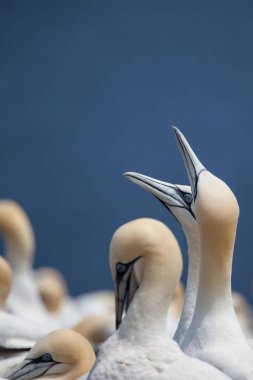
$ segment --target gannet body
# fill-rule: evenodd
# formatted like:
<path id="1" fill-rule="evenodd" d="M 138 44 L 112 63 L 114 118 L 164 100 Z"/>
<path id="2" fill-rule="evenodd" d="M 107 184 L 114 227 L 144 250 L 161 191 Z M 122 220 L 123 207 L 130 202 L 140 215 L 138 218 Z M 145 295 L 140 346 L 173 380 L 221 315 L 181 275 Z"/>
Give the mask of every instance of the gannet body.
<path id="1" fill-rule="evenodd" d="M 97 315 L 98 314 L 90 315 L 82 319 L 78 324 L 73 327 L 73 331 L 74 330 L 89 340 L 93 347 L 96 353 L 97 353 L 102 343 L 110 336 L 114 333 L 115 329 L 115 313 L 113 314 Z"/>
<path id="2" fill-rule="evenodd" d="M 101 315 L 108 314 L 110 315 L 115 312 L 115 302 L 114 295 L 113 291 L 109 290 L 99 290 L 97 291 L 90 292 L 78 296 L 73 299 L 77 308 L 81 311 L 83 317 L 96 314 L 97 315 Z"/>
<path id="3" fill-rule="evenodd" d="M 38 324 L 32 323 L 18 316 L 9 313 L 4 310 L 6 299 L 10 291 L 12 282 L 12 273 L 9 264 L 0 256 L 0 376 L 24 358 L 25 352 L 31 348 L 35 344 L 36 340 L 48 333 L 47 329 L 42 327 Z"/>
<path id="4" fill-rule="evenodd" d="M 180 349 L 177 343 L 172 340 L 166 332 L 166 322 L 169 303 L 180 277 L 182 268 L 182 257 L 177 241 L 169 229 L 163 223 L 150 219 L 143 218 L 128 223 L 119 228 L 114 234 L 110 247 L 110 262 L 112 275 L 115 282 L 116 308 L 116 325 L 118 329 L 100 348 L 95 366 L 89 376 L 88 380 L 100 380 L 111 379 L 134 380 L 201 379 L 228 379 L 225 375 L 208 364 L 187 356 Z M 126 315 L 122 321 L 124 305 L 127 309 Z"/>
<path id="5" fill-rule="evenodd" d="M 36 378 L 43 379 L 75 380 L 88 373 L 94 364 L 95 360 L 95 354 L 89 342 L 79 334 L 71 330 L 63 329 L 53 331 L 38 341 L 34 347 L 30 350 L 24 360 L 4 376 L 11 380 L 28 380 Z"/>
<path id="6" fill-rule="evenodd" d="M 44 324 L 45 326 L 54 328 L 59 325 L 48 314 L 41 301 L 36 288 L 33 273 L 32 266 L 35 244 L 34 236 L 31 224 L 25 212 L 16 202 L 9 200 L 0 200 L 0 233 L 3 235 L 5 247 L 4 253 L 11 267 L 13 274 L 13 283 L 11 291 L 7 301 L 6 309 L 13 313 L 33 322 Z"/>
<path id="7" fill-rule="evenodd" d="M 200 261 L 199 272 L 199 282 L 196 303 L 191 323 L 181 345 L 184 351 L 190 355 L 202 359 L 215 366 L 234 379 L 253 379 L 253 353 L 242 332 L 234 311 L 231 293 L 231 273 L 233 250 L 239 209 L 235 196 L 226 184 L 206 170 L 196 157 L 183 135 L 175 128 L 176 137 L 183 157 L 191 185 L 192 201 L 189 205 L 189 209 L 196 220 L 197 226 L 195 233 L 199 240 Z M 167 194 L 159 194 L 164 198 L 168 201 Z M 170 184 L 163 184 L 169 187 Z"/>

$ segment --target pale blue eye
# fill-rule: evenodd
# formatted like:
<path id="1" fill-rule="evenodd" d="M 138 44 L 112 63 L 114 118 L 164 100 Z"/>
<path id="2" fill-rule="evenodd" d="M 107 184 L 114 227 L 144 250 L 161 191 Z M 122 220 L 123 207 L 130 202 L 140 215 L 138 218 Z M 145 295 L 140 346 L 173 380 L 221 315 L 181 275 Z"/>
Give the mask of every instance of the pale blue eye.
<path id="1" fill-rule="evenodd" d="M 124 273 L 126 270 L 126 265 L 122 263 L 117 263 L 116 268 L 117 272 L 120 273 Z"/>
<path id="2" fill-rule="evenodd" d="M 192 202 L 192 195 L 188 193 L 183 195 L 184 199 L 184 200 L 187 204 L 191 204 Z"/>
<path id="3" fill-rule="evenodd" d="M 47 353 L 45 353 L 41 358 L 40 360 L 44 362 L 47 362 L 52 361 L 52 357 L 51 354 Z"/>

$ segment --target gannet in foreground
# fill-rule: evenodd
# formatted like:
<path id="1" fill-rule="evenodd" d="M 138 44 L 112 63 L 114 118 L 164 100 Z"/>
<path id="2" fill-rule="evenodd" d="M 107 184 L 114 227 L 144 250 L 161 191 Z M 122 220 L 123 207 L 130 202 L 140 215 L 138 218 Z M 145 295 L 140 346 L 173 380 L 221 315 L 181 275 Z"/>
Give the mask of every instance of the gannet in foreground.
<path id="1" fill-rule="evenodd" d="M 4 239 L 5 249 L 4 253 L 11 266 L 13 274 L 13 284 L 12 289 L 7 301 L 7 309 L 16 314 L 32 321 L 53 327 L 57 326 L 56 322 L 49 316 L 40 299 L 36 288 L 33 276 L 32 266 L 35 244 L 34 236 L 31 224 L 23 209 L 15 202 L 9 200 L 0 200 L 0 234 L 2 234 Z"/>
<path id="2" fill-rule="evenodd" d="M 199 283 L 195 310 L 190 327 L 181 345 L 185 352 L 211 363 L 234 379 L 253 379 L 253 353 L 248 344 L 240 327 L 234 311 L 231 293 L 231 275 L 233 251 L 239 208 L 235 196 L 226 184 L 206 170 L 196 157 L 183 135 L 175 128 L 176 138 L 185 163 L 192 190 L 193 200 L 189 207 L 198 225 L 197 232 L 199 236 L 201 253 Z"/>
<path id="3" fill-rule="evenodd" d="M 50 333 L 46 336 L 38 341 L 34 347 L 30 350 L 25 359 L 10 372 L 6 374 L 6 377 L 11 380 L 28 380 L 37 378 L 67 380 L 74 380 L 89 372 L 94 364 L 95 360 L 95 354 L 89 342 L 79 334 L 71 330 L 61 329 Z"/>
<path id="4" fill-rule="evenodd" d="M 89 380 L 121 379 L 126 380 L 152 380 L 213 379 L 228 379 L 225 375 L 208 364 L 187 356 L 180 349 L 177 343 L 170 339 L 166 330 L 166 323 L 168 307 L 181 274 L 182 266 L 182 258 L 179 246 L 173 234 L 164 224 L 155 220 L 143 218 L 128 223 L 120 227 L 113 236 L 110 247 L 110 267 L 115 284 L 116 304 L 116 325 L 118 329 L 100 348 L 95 366 L 89 376 Z M 121 321 L 125 306 L 127 310 L 125 318 Z"/>
<path id="5" fill-rule="evenodd" d="M 168 183 L 134 172 L 128 172 L 124 174 L 127 178 L 155 196 L 170 212 L 179 223 L 184 231 L 187 240 L 189 260 L 188 261 L 188 271 L 186 288 L 183 308 L 177 329 L 173 338 L 181 345 L 184 339 L 188 329 L 191 323 L 196 303 L 199 279 L 200 253 L 199 237 L 196 220 L 191 208 L 192 198 L 191 189 L 189 186 L 179 185 L 175 185 Z"/>

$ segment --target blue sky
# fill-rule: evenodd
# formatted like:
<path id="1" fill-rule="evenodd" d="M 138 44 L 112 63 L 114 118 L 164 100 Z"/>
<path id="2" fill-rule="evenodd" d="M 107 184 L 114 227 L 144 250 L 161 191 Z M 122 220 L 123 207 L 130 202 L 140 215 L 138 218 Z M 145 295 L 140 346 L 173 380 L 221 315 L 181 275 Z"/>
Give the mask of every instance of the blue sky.
<path id="1" fill-rule="evenodd" d="M 93 289 L 112 286 L 108 263 L 108 246 L 114 230 L 121 224 L 135 218 L 146 216 L 162 220 L 173 230 L 181 244 L 187 269 L 186 245 L 183 234 L 168 212 L 154 199 L 121 176 L 124 171 L 136 171 L 175 183 L 189 183 L 170 126 L 177 125 L 189 140 L 202 162 L 208 169 L 228 183 L 237 196 L 241 209 L 233 268 L 233 286 L 252 299 L 253 252 L 252 214 L 253 166 L 253 49 L 253 5 L 251 1 L 127 1 L 26 1 L 1 1 L 0 8 L 0 95 L 1 99 L 0 170 L 1 176 L 0 197 L 16 199 L 27 211 L 33 223 L 37 239 L 36 266 L 51 265 L 58 267 L 67 277 L 71 292 L 75 294 Z"/>

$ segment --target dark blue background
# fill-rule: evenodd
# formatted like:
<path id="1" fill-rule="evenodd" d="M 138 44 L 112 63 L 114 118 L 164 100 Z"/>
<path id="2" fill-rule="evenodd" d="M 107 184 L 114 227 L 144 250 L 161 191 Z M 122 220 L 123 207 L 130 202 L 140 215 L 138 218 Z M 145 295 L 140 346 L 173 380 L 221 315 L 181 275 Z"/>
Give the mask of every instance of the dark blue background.
<path id="1" fill-rule="evenodd" d="M 154 199 L 121 176 L 124 171 L 132 170 L 176 183 L 187 183 L 185 171 L 170 126 L 174 123 L 184 132 L 202 161 L 209 169 L 228 183 L 238 198 L 241 209 L 233 271 L 233 286 L 251 297 L 251 283 L 253 271 L 253 229 L 252 225 L 253 195 L 253 5 L 251 1 L 131 1 L 43 1 L 7 1 L 0 2 L 0 102 L 1 106 L 0 129 L 0 196 L 15 199 L 26 209 L 34 225 L 37 241 L 36 265 L 53 265 L 64 271 L 72 293 L 112 286 L 108 263 L 108 247 L 113 231 L 121 224 L 134 218 L 145 216 L 161 219 L 171 227 L 182 244 L 185 254 L 186 248 L 183 234 L 166 210 Z"/>

